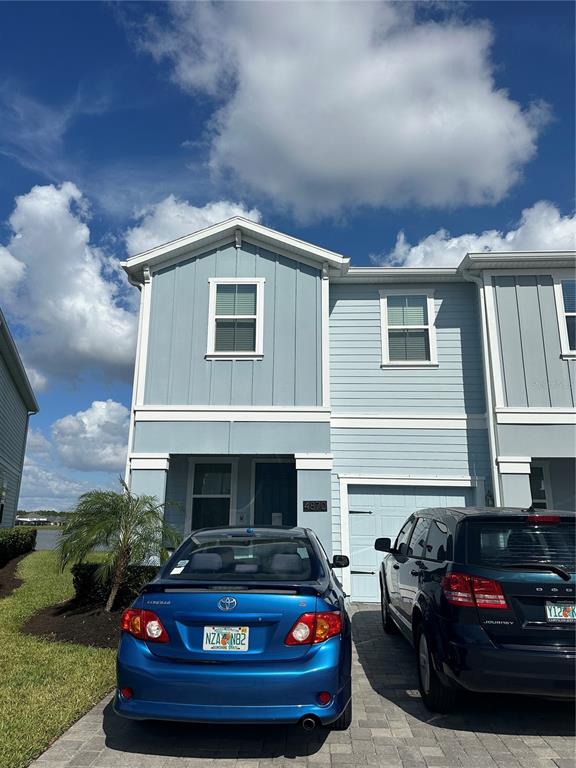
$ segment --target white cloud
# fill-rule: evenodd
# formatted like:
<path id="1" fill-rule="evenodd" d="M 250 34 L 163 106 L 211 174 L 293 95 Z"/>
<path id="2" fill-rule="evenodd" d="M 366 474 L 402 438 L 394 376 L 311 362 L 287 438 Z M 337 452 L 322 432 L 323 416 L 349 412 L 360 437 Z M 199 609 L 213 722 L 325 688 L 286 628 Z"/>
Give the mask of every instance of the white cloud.
<path id="1" fill-rule="evenodd" d="M 1 282 L 0 297 L 10 316 L 24 329 L 25 338 L 18 343 L 32 377 L 40 386 L 48 373 L 72 378 L 96 367 L 105 372 L 126 376 L 133 364 L 136 332 L 136 316 L 123 302 L 123 285 L 119 281 L 114 261 L 91 243 L 86 199 L 74 184 L 66 182 L 61 185 L 36 186 L 28 193 L 17 198 L 15 209 L 8 220 L 13 234 L 5 248 L 0 249 L 0 266 L 8 264 L 9 283 Z"/>
<path id="2" fill-rule="evenodd" d="M 413 267 L 426 266 L 456 266 L 468 252 L 497 251 L 572 250 L 576 248 L 576 215 L 562 216 L 556 206 L 546 201 L 541 201 L 524 210 L 516 227 L 506 232 L 495 230 L 487 230 L 479 234 L 469 233 L 454 237 L 446 230 L 442 229 L 424 238 L 417 244 L 413 246 L 408 243 L 402 231 L 398 235 L 395 247 L 390 253 L 370 257 L 374 263 Z"/>
<path id="3" fill-rule="evenodd" d="M 170 195 L 157 204 L 146 207 L 139 214 L 140 223 L 126 232 L 126 242 L 129 253 L 134 254 L 147 250 L 157 245 L 162 244 L 235 216 L 239 216 L 259 222 L 262 214 L 256 209 L 248 209 L 244 204 L 227 201 L 221 201 L 209 203 L 202 207 L 196 207 L 185 201 L 177 199 L 174 195 Z"/>
<path id="4" fill-rule="evenodd" d="M 40 430 L 31 427 L 28 431 L 26 447 L 26 456 L 30 458 L 34 457 L 38 459 L 50 460 L 52 453 L 52 446 L 50 442 L 43 434 Z"/>
<path id="5" fill-rule="evenodd" d="M 139 43 L 157 59 L 171 62 L 173 79 L 186 90 L 219 99 L 221 106 L 209 124 L 210 164 L 215 174 L 234 174 L 250 188 L 294 209 L 301 217 L 337 212 L 354 205 L 398 207 L 403 205 L 446 206 L 495 203 L 505 196 L 535 153 L 538 134 L 550 115 L 542 102 L 521 106 L 496 84 L 491 57 L 492 33 L 487 23 L 465 22 L 449 14 L 441 21 L 421 20 L 412 3 L 276 3 L 171 3 L 169 21 L 148 20 Z"/>
<path id="6" fill-rule="evenodd" d="M 27 457 L 24 464 L 18 508 L 30 511 L 41 509 L 54 509 L 58 511 L 70 509 L 75 503 L 79 495 L 89 490 L 91 486 L 87 483 L 66 477 L 57 470 L 43 466 L 33 459 Z"/>
<path id="7" fill-rule="evenodd" d="M 122 404 L 109 399 L 105 401 L 94 401 L 87 410 L 68 415 L 56 421 L 52 428 L 54 445 L 61 460 L 67 466 L 79 470 L 123 471 L 126 459 L 129 421 L 129 410 Z"/>

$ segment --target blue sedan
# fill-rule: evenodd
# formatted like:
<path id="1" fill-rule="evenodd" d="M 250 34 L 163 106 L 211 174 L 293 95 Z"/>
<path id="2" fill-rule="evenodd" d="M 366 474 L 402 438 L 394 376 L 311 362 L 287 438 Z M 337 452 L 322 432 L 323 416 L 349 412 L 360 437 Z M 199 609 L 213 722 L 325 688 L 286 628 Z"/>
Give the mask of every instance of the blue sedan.
<path id="1" fill-rule="evenodd" d="M 301 528 L 223 528 L 198 530 L 189 536 L 122 617 L 122 631 L 117 660 L 117 688 L 114 704 L 115 712 L 129 718 L 221 723 L 299 723 L 305 730 L 326 724 L 337 730 L 347 730 L 351 721 L 351 627 L 344 603 L 344 592 L 332 569 L 348 566 L 348 557 L 336 555 L 330 563 L 313 531 Z"/>

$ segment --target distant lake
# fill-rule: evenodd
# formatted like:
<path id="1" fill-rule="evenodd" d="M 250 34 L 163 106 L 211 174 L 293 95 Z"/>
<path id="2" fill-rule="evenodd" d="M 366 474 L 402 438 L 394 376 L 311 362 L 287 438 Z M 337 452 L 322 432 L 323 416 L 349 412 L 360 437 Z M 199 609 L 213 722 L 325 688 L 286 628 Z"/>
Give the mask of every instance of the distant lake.
<path id="1" fill-rule="evenodd" d="M 61 531 L 60 527 L 41 527 L 37 529 L 36 550 L 51 550 L 55 549 L 60 537 Z"/>

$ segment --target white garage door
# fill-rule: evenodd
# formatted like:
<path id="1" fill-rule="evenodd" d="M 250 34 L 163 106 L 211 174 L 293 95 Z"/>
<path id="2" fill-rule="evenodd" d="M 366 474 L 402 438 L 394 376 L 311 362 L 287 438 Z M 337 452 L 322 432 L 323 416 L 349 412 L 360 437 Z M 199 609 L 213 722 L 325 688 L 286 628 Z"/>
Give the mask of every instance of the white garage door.
<path id="1" fill-rule="evenodd" d="M 388 537 L 393 541 L 402 525 L 412 512 L 427 507 L 468 506 L 474 504 L 474 488 L 401 486 L 350 485 L 348 489 L 348 496 L 352 597 L 356 601 L 379 601 L 378 573 L 383 554 L 374 550 L 375 538 Z"/>

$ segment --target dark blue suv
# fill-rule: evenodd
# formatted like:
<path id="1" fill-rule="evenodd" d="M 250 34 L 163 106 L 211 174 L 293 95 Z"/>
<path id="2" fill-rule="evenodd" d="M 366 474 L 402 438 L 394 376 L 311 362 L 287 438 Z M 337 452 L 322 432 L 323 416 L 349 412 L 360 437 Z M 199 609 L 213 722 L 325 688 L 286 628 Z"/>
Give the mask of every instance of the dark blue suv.
<path id="1" fill-rule="evenodd" d="M 390 539 L 376 539 L 375 549 L 387 553 L 380 570 L 381 607 L 384 632 L 400 631 L 415 644 L 420 692 L 429 709 L 442 712 L 450 710 L 459 691 L 514 693 L 563 698 L 574 698 L 575 684 L 576 575 L 576 515 L 572 512 L 490 508 L 445 508 L 422 510 L 408 517 L 392 547 Z"/>

